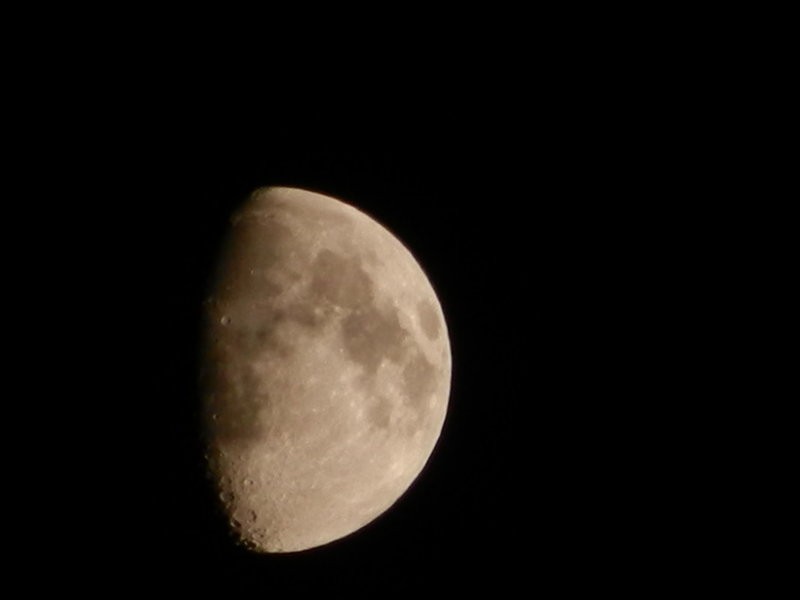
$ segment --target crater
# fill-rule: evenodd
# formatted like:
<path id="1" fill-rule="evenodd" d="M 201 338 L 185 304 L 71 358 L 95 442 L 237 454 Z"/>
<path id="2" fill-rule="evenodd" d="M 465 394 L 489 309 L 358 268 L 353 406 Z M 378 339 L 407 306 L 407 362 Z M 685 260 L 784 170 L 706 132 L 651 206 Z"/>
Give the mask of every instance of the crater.
<path id="1" fill-rule="evenodd" d="M 434 306 L 429 300 L 423 300 L 418 303 L 417 308 L 420 325 L 424 334 L 431 340 L 437 340 L 441 332 L 441 326 L 439 318 Z"/>

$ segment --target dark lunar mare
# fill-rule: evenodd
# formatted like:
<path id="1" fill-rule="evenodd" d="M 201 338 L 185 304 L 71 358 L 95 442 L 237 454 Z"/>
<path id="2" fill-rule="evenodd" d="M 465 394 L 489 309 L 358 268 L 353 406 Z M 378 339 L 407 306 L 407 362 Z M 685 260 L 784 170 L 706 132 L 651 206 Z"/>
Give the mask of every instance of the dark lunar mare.
<path id="1" fill-rule="evenodd" d="M 261 324 L 253 329 L 233 321 L 228 324 L 234 349 L 215 348 L 222 355 L 212 359 L 211 387 L 216 391 L 209 403 L 214 433 L 221 441 L 251 444 L 261 439 L 262 434 L 257 418 L 259 410 L 269 400 L 268 396 L 258 393 L 258 381 L 246 360 L 233 367 L 221 356 L 230 352 L 254 358 L 265 349 L 279 358 L 285 358 L 296 349 L 277 335 L 282 324 L 291 322 L 308 331 L 324 328 L 339 308 L 344 314 L 341 323 L 342 341 L 348 357 L 363 368 L 365 385 L 372 391 L 376 399 L 367 412 L 370 422 L 377 427 L 389 427 L 390 401 L 376 389 L 377 372 L 383 360 L 403 365 L 402 376 L 406 405 L 415 412 L 413 431 L 424 418 L 427 398 L 437 387 L 437 371 L 415 342 L 413 335 L 402 326 L 397 308 L 391 305 L 380 306 L 376 301 L 375 286 L 360 257 L 343 255 L 323 248 L 312 261 L 310 276 L 296 303 L 283 309 L 275 309 L 270 302 L 281 290 L 270 278 L 255 281 L 244 271 L 228 270 L 238 293 L 263 295 L 265 308 L 261 313 Z M 280 248 L 290 234 L 278 221 L 264 225 L 276 240 L 254 255 L 250 251 L 244 257 L 239 249 L 247 245 L 239 242 L 228 262 L 241 265 L 243 260 L 257 260 L 272 265 L 281 260 Z M 432 307 L 422 303 L 418 307 L 425 332 L 430 338 L 437 334 L 438 321 Z M 254 289 L 241 290 L 245 284 Z"/>

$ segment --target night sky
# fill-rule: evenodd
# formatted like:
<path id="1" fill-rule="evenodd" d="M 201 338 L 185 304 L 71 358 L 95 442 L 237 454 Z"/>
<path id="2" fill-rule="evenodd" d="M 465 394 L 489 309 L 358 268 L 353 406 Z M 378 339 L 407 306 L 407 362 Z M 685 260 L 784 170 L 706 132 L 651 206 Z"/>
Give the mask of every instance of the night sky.
<path id="1" fill-rule="evenodd" d="M 781 413 L 750 419 L 767 402 L 776 364 L 760 332 L 777 330 L 752 296 L 773 304 L 772 285 L 792 280 L 780 263 L 793 236 L 777 234 L 776 224 L 793 223 L 765 201 L 786 198 L 777 175 L 790 156 L 768 136 L 787 136 L 780 106 L 782 36 L 735 11 L 648 11 L 567 5 L 515 12 L 499 5 L 417 10 L 404 6 L 331 9 L 352 32 L 320 8 L 302 5 L 294 18 L 278 14 L 290 4 L 265 3 L 236 23 L 217 6 L 87 9 L 29 4 L 10 11 L 3 75 L 3 299 L 7 302 L 5 339 L 4 442 L 4 549 L 11 558 L 3 573 L 20 576 L 23 596 L 95 598 L 510 598 L 679 597 L 741 583 L 753 553 L 773 563 L 768 542 L 748 539 L 747 530 L 782 534 L 769 485 L 791 479 L 768 472 L 792 436 L 772 435 Z M 381 223 L 412 251 L 438 294 L 450 334 L 453 368 L 449 409 L 438 445 L 417 481 L 390 510 L 357 533 L 320 548 L 289 555 L 256 555 L 236 545 L 205 473 L 198 388 L 201 308 L 230 215 L 256 187 L 295 186 L 342 199 Z M 751 571 L 760 598 L 767 582 L 781 579 Z M 775 364 L 763 373 L 749 364 L 754 353 Z"/>
<path id="2" fill-rule="evenodd" d="M 100 392 L 88 407 L 90 434 L 77 443 L 93 493 L 78 497 L 88 516 L 77 520 L 81 544 L 70 554 L 85 570 L 70 570 L 78 583 L 98 572 L 125 590 L 182 594 L 206 592 L 222 597 L 264 597 L 285 592 L 374 598 L 474 591 L 495 597 L 592 588 L 596 583 L 648 568 L 647 558 L 636 551 L 653 526 L 650 515 L 639 515 L 644 491 L 635 483 L 646 465 L 631 460 L 630 421 L 642 366 L 635 363 L 636 339 L 618 327 L 617 314 L 636 304 L 629 270 L 622 278 L 614 259 L 623 253 L 613 227 L 621 213 L 616 199 L 631 192 L 620 183 L 614 132 L 561 97 L 528 108 L 532 98 L 494 102 L 490 107 L 421 101 L 411 110 L 374 106 L 368 111 L 275 106 L 265 97 L 260 119 L 245 118 L 229 108 L 219 113 L 186 110 L 179 103 L 111 119 L 108 130 L 96 132 L 83 170 L 93 175 L 83 180 L 94 243 L 85 249 L 94 302 L 87 309 L 101 335 L 90 350 Z M 387 227 L 414 253 L 439 295 L 451 336 L 453 372 L 449 411 L 437 448 L 416 483 L 386 514 L 348 538 L 299 554 L 258 556 L 236 545 L 216 507 L 202 459 L 197 382 L 201 301 L 231 212 L 256 186 L 297 186 L 346 200 Z M 635 435 L 645 437 L 648 429 L 642 420 Z"/>

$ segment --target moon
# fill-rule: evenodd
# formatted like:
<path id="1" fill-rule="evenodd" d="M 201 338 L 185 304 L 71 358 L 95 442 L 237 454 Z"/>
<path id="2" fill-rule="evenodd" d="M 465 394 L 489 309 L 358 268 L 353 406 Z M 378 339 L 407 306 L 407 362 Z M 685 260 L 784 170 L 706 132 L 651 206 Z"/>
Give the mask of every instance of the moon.
<path id="1" fill-rule="evenodd" d="M 202 383 L 208 466 L 225 512 L 239 540 L 254 551 L 272 553 L 295 552 L 323 545 L 355 532 L 389 509 L 417 478 L 434 450 L 445 420 L 450 389 L 451 359 L 449 339 L 443 312 L 431 283 L 409 250 L 384 227 L 351 205 L 321 194 L 295 188 L 273 187 L 257 189 L 233 216 L 205 306 Z"/>

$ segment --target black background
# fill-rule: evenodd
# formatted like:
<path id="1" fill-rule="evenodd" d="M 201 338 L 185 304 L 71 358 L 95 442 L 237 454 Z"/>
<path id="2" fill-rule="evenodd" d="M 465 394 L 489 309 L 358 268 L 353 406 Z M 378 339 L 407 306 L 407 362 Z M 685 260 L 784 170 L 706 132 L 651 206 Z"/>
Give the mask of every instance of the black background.
<path id="1" fill-rule="evenodd" d="M 99 597 L 205 594 L 230 598 L 259 596 L 397 597 L 476 593 L 491 597 L 628 591 L 638 598 L 705 574 L 708 587 L 739 579 L 718 549 L 739 552 L 739 516 L 728 498 L 710 495 L 721 468 L 740 469 L 715 433 L 748 438 L 747 427 L 726 427 L 718 420 L 731 405 L 718 391 L 722 380 L 737 388 L 741 375 L 728 362 L 710 375 L 719 343 L 740 350 L 739 309 L 729 311 L 745 282 L 719 298 L 711 294 L 725 268 L 736 274 L 747 261 L 761 269 L 748 248 L 734 256 L 736 238 L 757 246 L 746 220 L 764 193 L 760 176 L 740 161 L 764 146 L 746 141 L 743 69 L 762 66 L 744 39 L 743 55 L 717 40 L 725 15 L 591 13 L 566 6 L 564 20 L 508 14 L 500 10 L 433 14 L 355 15 L 349 20 L 360 35 L 349 35 L 327 18 L 262 16 L 245 25 L 223 22 L 215 7 L 205 27 L 198 12 L 84 15 L 69 5 L 62 15 L 37 9 L 27 28 L 14 21 L 4 80 L 4 115 L 4 298 L 19 306 L 6 312 L 8 329 L 21 328 L 23 339 L 5 342 L 11 358 L 6 407 L 31 414 L 3 416 L 10 449 L 5 461 L 6 530 L 22 530 L 20 543 L 6 542 L 11 555 L 26 562 L 24 585 L 45 587 L 47 596 L 96 590 Z M 201 301 L 230 213 L 256 186 L 294 185 L 342 198 L 383 223 L 413 251 L 440 296 L 452 339 L 453 381 L 449 412 L 439 444 L 417 482 L 390 511 L 354 535 L 313 551 L 285 556 L 258 556 L 234 545 L 205 477 L 198 429 L 197 360 Z M 750 393 L 745 411 L 764 394 Z M 759 185 L 742 191 L 749 174 Z"/>
<path id="2" fill-rule="evenodd" d="M 622 326 L 616 315 L 636 309 L 636 269 L 618 273 L 620 199 L 637 181 L 619 176 L 621 160 L 629 174 L 636 143 L 558 94 L 544 99 L 509 93 L 488 105 L 459 103 L 457 96 L 437 102 L 320 108 L 314 102 L 290 107 L 260 95 L 249 112 L 193 110 L 190 102 L 156 102 L 108 117 L 108 125 L 74 148 L 83 200 L 76 203 L 87 222 L 69 244 L 89 294 L 79 295 L 75 337 L 99 332 L 76 351 L 84 367 L 72 373 L 87 398 L 71 406 L 71 418 L 81 420 L 68 467 L 78 543 L 69 553 L 79 566 L 68 574 L 79 585 L 111 580 L 132 591 L 207 592 L 230 597 L 284 593 L 318 593 L 362 597 L 482 590 L 499 595 L 527 589 L 585 589 L 605 580 L 633 581 L 651 560 L 639 547 L 659 526 L 643 507 L 652 491 L 639 485 L 648 465 L 631 456 L 632 438 L 647 438 L 655 426 L 629 400 L 640 385 L 642 358 L 635 358 L 638 332 Z M 256 555 L 234 544 L 205 475 L 199 427 L 197 381 L 200 311 L 209 275 L 232 210 L 257 186 L 292 185 L 344 199 L 381 222 L 412 250 L 437 291 L 449 326 L 454 361 L 450 407 L 439 444 L 419 479 L 392 509 L 362 530 L 324 547 L 289 555 Z"/>

